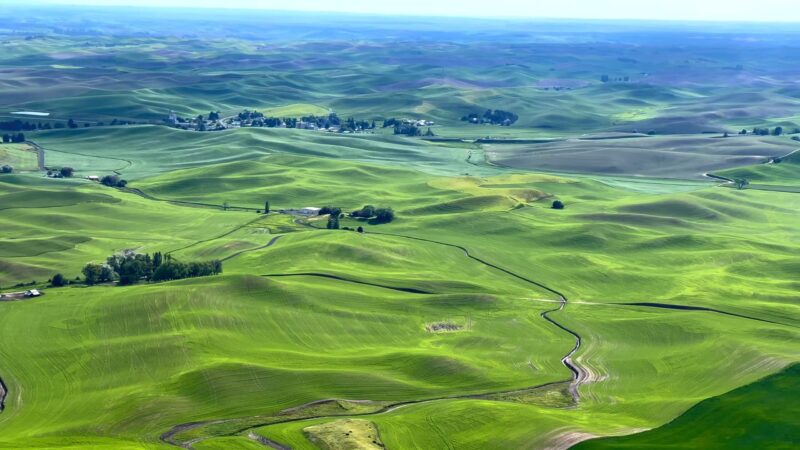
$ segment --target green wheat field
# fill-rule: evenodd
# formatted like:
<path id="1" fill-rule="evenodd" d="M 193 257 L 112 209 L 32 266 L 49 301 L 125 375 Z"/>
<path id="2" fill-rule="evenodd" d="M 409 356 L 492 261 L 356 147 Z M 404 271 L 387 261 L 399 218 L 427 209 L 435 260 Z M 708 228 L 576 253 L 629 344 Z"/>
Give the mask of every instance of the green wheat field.
<path id="1" fill-rule="evenodd" d="M 567 449 L 792 449 L 800 446 L 800 156 L 800 94 L 796 81 L 800 35 L 794 30 L 753 28 L 757 42 L 722 29 L 636 28 L 635 24 L 577 23 L 568 34 L 515 22 L 387 19 L 283 13 L 188 15 L 169 9 L 152 22 L 146 10 L 80 9 L 65 19 L 58 7 L 0 10 L 0 134 L 24 133 L 24 139 L 0 144 L 0 208 L 0 448 L 5 449 Z M 220 261 L 222 274 L 156 280 L 153 274 L 91 282 L 83 268 L 114 255 L 156 254 L 173 263 Z M 276 118 L 341 117 L 377 123 L 354 132 L 232 125 L 245 109 Z M 511 126 L 463 121 L 462 117 L 488 110 L 511 111 L 519 117 Z M 399 133 L 391 118 L 428 121 L 416 136 Z M 393 209 L 393 221 L 352 215 L 366 205 Z M 195 119 L 218 111 L 221 130 L 198 131 Z M 297 213 L 304 207 L 342 208 L 311 216 Z M 189 125 L 170 123 L 171 112 Z"/>

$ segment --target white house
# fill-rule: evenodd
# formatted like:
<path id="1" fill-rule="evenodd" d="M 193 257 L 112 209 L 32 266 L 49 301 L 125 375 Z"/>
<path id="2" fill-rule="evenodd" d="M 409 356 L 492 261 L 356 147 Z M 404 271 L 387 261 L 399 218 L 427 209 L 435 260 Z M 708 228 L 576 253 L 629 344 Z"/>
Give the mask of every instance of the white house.
<path id="1" fill-rule="evenodd" d="M 86 178 L 91 181 L 98 181 L 100 180 L 99 176 L 94 175 L 90 175 L 86 177 Z"/>

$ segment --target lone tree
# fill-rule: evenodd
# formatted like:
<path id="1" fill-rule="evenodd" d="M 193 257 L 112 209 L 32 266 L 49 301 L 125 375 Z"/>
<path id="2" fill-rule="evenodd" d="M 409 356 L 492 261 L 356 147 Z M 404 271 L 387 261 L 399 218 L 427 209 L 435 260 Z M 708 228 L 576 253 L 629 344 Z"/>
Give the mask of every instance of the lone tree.
<path id="1" fill-rule="evenodd" d="M 269 201 L 265 201 L 264 212 L 264 214 L 268 214 L 270 211 L 270 205 Z"/>
<path id="2" fill-rule="evenodd" d="M 338 229 L 340 228 L 339 223 L 339 219 L 338 215 L 330 215 L 328 219 L 327 225 L 326 228 L 329 229 Z"/>
<path id="3" fill-rule="evenodd" d="M 552 202 L 552 204 L 551 208 L 554 209 L 560 210 L 564 209 L 564 204 L 560 200 L 556 200 Z"/>
<path id="4" fill-rule="evenodd" d="M 67 178 L 73 176 L 74 170 L 72 167 L 63 167 L 60 169 L 60 173 L 63 177 Z"/>
<path id="5" fill-rule="evenodd" d="M 65 281 L 66 281 L 64 277 L 61 273 L 57 273 L 52 277 L 51 284 L 54 287 L 61 287 L 65 285 Z"/>
<path id="6" fill-rule="evenodd" d="M 357 232 L 360 233 L 364 233 L 364 228 L 362 226 L 358 226 L 357 228 Z"/>
<path id="7" fill-rule="evenodd" d="M 743 189 L 750 184 L 748 180 L 743 178 L 738 179 L 734 180 L 735 186 L 736 184 L 737 189 L 741 190 Z"/>
<path id="8" fill-rule="evenodd" d="M 14 168 L 8 165 L 3 165 L 1 169 L 0 167 L 0 172 L 5 173 L 12 173 Z"/>

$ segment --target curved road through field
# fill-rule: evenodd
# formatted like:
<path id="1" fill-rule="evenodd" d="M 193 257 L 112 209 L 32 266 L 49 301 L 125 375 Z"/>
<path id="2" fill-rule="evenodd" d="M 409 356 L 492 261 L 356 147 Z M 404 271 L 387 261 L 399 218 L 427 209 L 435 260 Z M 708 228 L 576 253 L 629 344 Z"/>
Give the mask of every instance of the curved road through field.
<path id="1" fill-rule="evenodd" d="M 372 232 L 368 234 L 389 236 L 420 241 L 459 249 L 469 258 L 481 264 L 530 284 L 559 297 L 559 306 L 541 313 L 542 318 L 575 338 L 575 344 L 561 360 L 562 364 L 572 373 L 569 379 L 541 384 L 522 389 L 494 391 L 477 394 L 452 395 L 426 399 L 404 401 L 390 404 L 377 411 L 359 414 L 352 414 L 348 416 L 368 416 L 387 413 L 409 405 L 421 404 L 450 399 L 477 399 L 489 396 L 513 393 L 569 383 L 569 391 L 575 406 L 579 400 L 579 386 L 588 380 L 588 372 L 571 359 L 583 342 L 579 334 L 552 318 L 551 314 L 565 309 L 568 303 L 567 297 L 560 292 L 541 283 L 523 276 L 471 254 L 467 248 L 459 245 L 423 238 L 405 235 L 379 232 Z M 175 426 L 159 437 L 163 442 L 180 447 L 192 449 L 192 445 L 208 438 L 198 438 L 183 442 L 174 439 L 178 433 L 206 425 L 232 422 L 238 419 L 214 420 L 181 424 Z M 329 274 L 317 273 L 296 273 L 263 275 L 269 277 L 292 276 L 317 276 L 402 291 L 410 293 L 409 289 L 369 283 Z M 281 421 L 271 421 L 260 424 L 251 425 L 215 437 L 238 435 L 266 425 L 295 422 L 305 420 L 340 416 L 321 415 L 312 417 L 291 418 Z M 421 294 L 430 293 L 414 290 Z M 267 246 L 274 244 L 275 238 Z"/>
<path id="2" fill-rule="evenodd" d="M 471 254 L 467 248 L 459 245 L 428 239 L 399 234 L 376 232 L 369 232 L 371 234 L 391 236 L 414 240 L 436 244 L 458 249 L 464 252 L 465 256 L 479 263 L 504 273 L 555 295 L 559 298 L 560 302 L 559 307 L 541 313 L 542 317 L 549 322 L 564 331 L 572 335 L 575 339 L 575 345 L 561 360 L 562 364 L 572 372 L 572 378 L 570 382 L 570 392 L 574 401 L 577 405 L 579 399 L 578 387 L 588 379 L 588 372 L 573 361 L 572 357 L 578 350 L 582 344 L 582 338 L 578 333 L 559 323 L 550 316 L 553 312 L 562 311 L 566 308 L 568 301 L 564 294 L 542 283 L 523 276 Z"/>

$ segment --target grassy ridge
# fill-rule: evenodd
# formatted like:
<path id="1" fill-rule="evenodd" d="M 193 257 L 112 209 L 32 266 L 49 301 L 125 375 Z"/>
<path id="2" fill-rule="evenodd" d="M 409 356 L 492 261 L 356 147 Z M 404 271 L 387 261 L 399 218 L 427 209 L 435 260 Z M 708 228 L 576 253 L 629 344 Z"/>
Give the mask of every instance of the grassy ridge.
<path id="1" fill-rule="evenodd" d="M 800 182 L 800 153 L 793 153 L 792 155 L 782 159 L 780 163 L 763 164 L 736 168 L 722 171 L 716 172 L 717 175 L 733 179 L 744 178 L 751 182 L 753 187 L 770 186 L 790 186 L 797 187 Z"/>
<path id="2" fill-rule="evenodd" d="M 442 177 L 340 161 L 282 156 L 252 163 L 258 172 L 283 166 L 320 199 L 345 186 L 336 174 L 347 165 L 348 190 L 367 193 L 377 174 L 393 181 L 385 203 L 398 206 L 399 218 L 390 225 L 367 226 L 367 233 L 317 231 L 295 225 L 289 218 L 171 205 L 77 181 L 18 176 L 4 186 L 5 195 L 29 195 L 47 207 L 24 208 L 24 200 L 10 210 L 19 220 L 6 222 L 19 237 L 52 240 L 36 244 L 52 252 L 3 258 L 16 264 L 79 269 L 86 260 L 105 256 L 115 245 L 129 245 L 133 228 L 146 219 L 155 234 L 140 248 L 156 250 L 174 244 L 177 258 L 227 258 L 224 277 L 136 287 L 51 290 L 37 301 L 4 304 L 1 373 L 13 391 L 23 392 L 22 403 L 12 395 L 2 416 L 4 445 L 76 445 L 116 438 L 131 446 L 158 447 L 157 436 L 179 422 L 265 414 L 328 397 L 394 401 L 517 388 L 566 378 L 559 359 L 571 345 L 569 337 L 540 319 L 539 312 L 553 307 L 552 299 L 517 280 L 469 260 L 458 249 L 377 232 L 420 237 L 467 246 L 476 255 L 565 291 L 573 303 L 556 317 L 586 336 L 586 345 L 577 356 L 598 378 L 582 388 L 582 405 L 577 412 L 539 405 L 475 400 L 444 401 L 407 407 L 373 418 L 387 446 L 438 448 L 448 443 L 462 447 L 551 442 L 569 431 L 602 435 L 660 426 L 697 402 L 768 374 L 797 358 L 786 345 L 797 337 L 793 328 L 700 312 L 655 311 L 605 304 L 641 300 L 708 306 L 795 325 L 793 267 L 796 199 L 789 194 L 711 188 L 683 193 L 685 186 L 657 184 L 654 193 L 591 179 L 525 174 L 490 177 Z M 91 232 L 92 251 L 80 253 L 56 245 L 73 245 L 65 228 L 54 234 L 52 218 L 56 186 L 67 203 L 55 209 L 82 230 L 105 229 Z M 181 171 L 139 181 L 165 196 L 181 194 L 177 182 L 193 179 Z M 189 170 L 230 179 L 232 194 L 249 184 L 236 184 L 234 172 L 249 170 L 234 163 Z M 290 424 L 263 429 L 266 436 L 282 442 L 301 442 L 306 438 Z M 438 320 L 473 326 L 470 332 L 426 333 L 425 325 Z M 499 194 L 500 198 L 528 199 L 527 207 L 510 211 L 484 199 Z M 253 275 L 310 272 L 332 274 L 352 281 L 307 276 L 270 278 Z M 537 193 L 553 194 L 567 202 L 567 210 L 554 211 Z M 306 193 L 285 188 L 287 202 L 301 202 Z M 75 365 L 90 345 L 94 359 Z M 285 234 L 275 246 L 261 248 L 277 234 Z M 434 294 L 413 294 L 397 290 L 409 287 Z M 726 364 L 707 363 L 727 352 Z M 766 208 L 762 206 L 776 195 L 784 200 Z M 760 231 L 765 223 L 777 224 L 768 235 Z M 64 376 L 51 378 L 54 364 Z"/>
<path id="3" fill-rule="evenodd" d="M 519 28 L 505 23 L 475 23 L 458 30 L 437 35 L 416 24 L 391 25 L 391 33 L 376 33 L 374 25 L 358 20 L 346 29 L 308 29 L 284 18 L 265 18 L 276 26 L 272 30 L 229 28 L 216 39 L 199 40 L 188 36 L 198 28 L 186 28 L 186 37 L 174 37 L 173 25 L 192 23 L 201 29 L 206 22 L 184 17 L 169 22 L 146 20 L 145 32 L 122 38 L 116 32 L 132 29 L 128 23 L 108 27 L 108 15 L 95 24 L 101 30 L 114 30 L 113 37 L 92 32 L 90 41 L 80 34 L 64 36 L 59 16 L 39 17 L 41 29 L 50 37 L 32 42 L 17 34 L 5 32 L 0 65 L 8 69 L 11 82 L 0 90 L 0 101 L 14 110 L 48 111 L 55 121 L 75 120 L 93 122 L 118 119 L 158 121 L 174 110 L 187 118 L 217 110 L 233 115 L 245 108 L 292 114 L 333 110 L 369 120 L 403 116 L 436 120 L 441 135 L 461 137 L 535 137 L 605 131 L 654 131 L 665 134 L 731 130 L 776 124 L 792 130 L 800 121 L 793 113 L 798 95 L 789 75 L 797 71 L 797 63 L 783 57 L 784 49 L 796 45 L 792 34 L 772 36 L 768 42 L 744 42 L 710 30 L 697 31 L 704 39 L 691 39 L 673 30 L 666 31 L 676 47 L 663 47 L 650 29 L 619 33 L 605 28 L 590 46 L 580 35 L 586 24 L 572 25 L 573 33 L 552 35 L 551 25 Z M 513 128 L 464 125 L 460 117 L 490 108 L 511 110 L 521 117 Z M 389 35 L 415 41 L 413 52 L 401 53 L 385 41 Z M 9 27 L 31 28 L 9 13 Z M 168 36 L 153 36 L 150 28 L 169 28 Z M 762 59 L 756 62 L 741 55 L 758 52 Z M 604 74 L 613 78 L 609 83 L 599 81 Z"/>
<path id="4" fill-rule="evenodd" d="M 455 144 L 441 144 L 381 135 L 333 135 L 305 130 L 281 129 L 239 129 L 222 132 L 198 132 L 178 130 L 159 126 L 125 126 L 68 130 L 55 130 L 35 133 L 31 138 L 47 149 L 46 160 L 48 165 L 72 165 L 80 175 L 95 174 L 99 171 L 119 170 L 129 181 L 174 170 L 223 163 L 255 160 L 263 156 L 282 153 L 388 164 L 401 163 L 436 174 L 485 173 L 491 170 L 466 163 L 467 153 L 475 146 Z"/>
<path id="5" fill-rule="evenodd" d="M 146 287 L 54 290 L 40 301 L 4 304 L 3 327 L 2 373 L 12 392 L 25 393 L 21 399 L 12 394 L 0 419 L 4 429 L 2 441 L 9 443 L 24 438 L 29 445 L 67 444 L 98 435 L 111 435 L 136 440 L 144 438 L 154 444 L 159 433 L 180 421 L 264 413 L 327 397 L 389 399 L 403 399 L 509 386 L 525 386 L 566 376 L 557 357 L 570 342 L 537 316 L 541 306 L 519 295 L 459 293 L 425 296 L 312 278 L 282 279 L 230 275 L 215 279 L 186 281 Z M 463 321 L 468 315 L 473 325 L 464 333 L 432 334 L 425 331 L 425 323 L 438 320 Z M 28 339 L 17 326 L 50 343 L 46 347 Z M 495 347 L 514 343 L 509 352 L 497 353 Z M 94 356 L 89 361 L 79 358 L 89 348 Z M 97 422 L 105 424 L 102 431 L 91 431 Z M 273 270 L 292 271 L 278 262 Z M 528 361 L 539 369 L 532 373 Z M 53 370 L 63 375 L 51 378 Z"/>
<path id="6" fill-rule="evenodd" d="M 799 386 L 800 366 L 794 365 L 780 372 L 748 385 L 699 403 L 673 421 L 657 429 L 636 435 L 588 441 L 573 448 L 577 450 L 594 449 L 682 449 L 686 448 L 731 449 L 769 448 L 774 449 L 791 449 L 800 438 L 800 433 L 794 419 L 800 412 L 796 402 Z"/>
<path id="7" fill-rule="evenodd" d="M 598 304 L 573 304 L 556 317 L 584 335 L 586 347 L 579 354 L 578 361 L 590 370 L 590 381 L 583 386 L 580 407 L 576 409 L 556 409 L 533 403 L 492 402 L 475 400 L 446 400 L 404 407 L 387 413 L 362 417 L 377 423 L 383 443 L 404 448 L 432 448 L 543 447 L 570 437 L 628 433 L 660 425 L 665 419 L 678 416 L 697 401 L 720 394 L 780 369 L 797 358 L 789 343 L 798 337 L 798 330 L 780 326 L 761 324 L 744 319 L 709 316 L 709 313 L 656 311 Z M 333 420 L 329 418 L 259 428 L 257 433 L 300 449 L 314 449 L 302 432 L 305 427 Z M 753 423 L 769 426 L 769 419 L 762 417 Z M 776 442 L 792 442 L 783 435 Z M 731 433 L 738 427 L 730 425 Z"/>
<path id="8" fill-rule="evenodd" d="M 368 203 L 395 207 L 398 219 L 379 227 L 346 218 L 342 226 L 365 226 L 367 233 L 315 230 L 286 217 L 181 205 L 152 200 L 80 180 L 53 180 L 22 174 L 0 179 L 4 232 L 0 245 L 3 279 L 14 283 L 60 271 L 72 278 L 84 263 L 124 248 L 170 251 L 179 259 L 225 258 L 225 276 L 146 286 L 52 289 L 40 300 L 2 304 L 0 373 L 13 392 L 0 419 L 4 431 L 0 446 L 85 446 L 160 448 L 159 435 L 177 424 L 200 420 L 259 417 L 326 397 L 397 402 L 521 388 L 564 379 L 570 375 L 559 359 L 572 347 L 572 338 L 540 318 L 540 312 L 555 307 L 553 296 L 468 258 L 457 248 L 416 238 L 466 246 L 472 254 L 565 292 L 572 303 L 552 317 L 580 332 L 585 342 L 575 359 L 590 371 L 591 382 L 582 386 L 580 408 L 563 410 L 539 401 L 439 400 L 369 416 L 389 448 L 469 448 L 543 446 L 576 436 L 621 434 L 663 425 L 699 402 L 774 372 L 799 358 L 790 344 L 797 339 L 796 265 L 799 199 L 791 194 L 718 188 L 693 182 L 532 174 L 492 168 L 467 177 L 458 170 L 468 149 L 383 137 L 327 137 L 316 145 L 317 134 L 274 129 L 191 135 L 154 126 L 43 132 L 41 141 L 63 157 L 85 157 L 81 173 L 89 173 L 96 161 L 117 165 L 135 188 L 160 198 L 259 207 L 268 199 L 277 207 L 332 204 L 352 208 Z M 259 428 L 266 437 L 307 449 L 303 428 L 328 419 Z M 768 323 L 706 311 L 681 311 L 614 305 L 642 301 L 713 308 L 777 323 Z M 208 448 L 252 444 L 242 436 L 209 439 Z M 425 326 L 445 321 L 461 325 L 464 331 L 429 333 Z M 125 150 L 115 156 L 104 140 L 116 133 Z M 568 205 L 563 211 L 549 208 L 556 197 Z M 206 159 L 188 160 L 194 144 Z M 176 137 L 167 150 L 159 139 Z"/>

